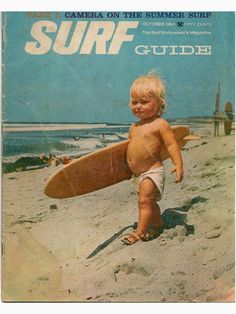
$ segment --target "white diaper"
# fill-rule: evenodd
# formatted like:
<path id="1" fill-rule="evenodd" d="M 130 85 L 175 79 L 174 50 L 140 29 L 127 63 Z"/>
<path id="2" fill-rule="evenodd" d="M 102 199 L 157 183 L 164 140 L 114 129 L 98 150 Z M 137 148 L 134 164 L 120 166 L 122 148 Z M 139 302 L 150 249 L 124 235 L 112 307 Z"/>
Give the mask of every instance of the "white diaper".
<path id="1" fill-rule="evenodd" d="M 165 171 L 164 166 L 158 168 L 152 169 L 138 176 L 133 175 L 131 178 L 131 183 L 136 192 L 139 192 L 139 186 L 142 180 L 146 178 L 150 178 L 155 184 L 159 191 L 159 193 L 157 193 L 156 201 L 160 201 L 162 197 L 164 189 L 165 177 Z"/>

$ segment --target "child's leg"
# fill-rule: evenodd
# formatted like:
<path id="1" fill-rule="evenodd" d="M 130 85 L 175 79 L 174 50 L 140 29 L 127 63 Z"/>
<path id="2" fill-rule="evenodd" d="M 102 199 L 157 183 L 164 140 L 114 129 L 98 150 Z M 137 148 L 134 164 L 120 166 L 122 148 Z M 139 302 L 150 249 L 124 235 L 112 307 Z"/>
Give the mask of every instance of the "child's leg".
<path id="1" fill-rule="evenodd" d="M 151 225 L 157 227 L 163 226 L 163 222 L 161 218 L 160 209 L 156 202 L 157 193 L 160 193 L 153 181 L 149 178 L 146 178 L 141 181 L 139 188 L 139 213 L 138 226 L 136 231 L 125 236 L 122 240 L 127 245 L 133 244 L 140 240 L 147 239 L 146 236 L 150 232 L 149 226 Z M 155 233 L 158 231 L 156 229 Z M 159 229 L 158 233 L 161 231 Z"/>
<path id="2" fill-rule="evenodd" d="M 151 225 L 158 227 L 164 224 L 161 218 L 160 208 L 159 207 L 156 203 L 156 196 L 159 192 L 156 186 L 153 181 L 149 178 L 146 178 L 141 181 L 139 188 L 139 215 L 137 232 L 141 232 L 145 234 L 148 230 L 148 226 Z"/>

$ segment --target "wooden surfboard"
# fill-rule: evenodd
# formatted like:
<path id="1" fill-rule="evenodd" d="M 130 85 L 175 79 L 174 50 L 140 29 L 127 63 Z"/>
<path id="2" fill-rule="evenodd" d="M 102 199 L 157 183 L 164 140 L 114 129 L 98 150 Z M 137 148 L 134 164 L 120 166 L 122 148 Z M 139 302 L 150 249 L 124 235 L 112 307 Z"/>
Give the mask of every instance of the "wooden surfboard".
<path id="1" fill-rule="evenodd" d="M 228 101 L 225 105 L 226 120 L 225 118 L 224 123 L 224 127 L 225 135 L 230 135 L 231 133 L 232 127 L 233 115 L 232 111 L 233 113 L 233 107 L 231 103 L 229 102 Z"/>
<path id="2" fill-rule="evenodd" d="M 45 188 L 44 193 L 51 198 L 67 198 L 81 195 L 101 189 L 130 178 L 132 173 L 128 166 L 126 159 L 127 148 L 129 140 L 124 141 L 99 150 L 77 159 L 66 165 L 50 177 L 47 182 Z M 189 127 L 181 126 L 177 126 L 172 128 L 179 147 L 182 148 L 189 140 L 198 139 L 196 136 L 190 135 Z M 161 159 L 164 160 L 170 157 L 166 149 L 164 147 L 161 152 Z"/>

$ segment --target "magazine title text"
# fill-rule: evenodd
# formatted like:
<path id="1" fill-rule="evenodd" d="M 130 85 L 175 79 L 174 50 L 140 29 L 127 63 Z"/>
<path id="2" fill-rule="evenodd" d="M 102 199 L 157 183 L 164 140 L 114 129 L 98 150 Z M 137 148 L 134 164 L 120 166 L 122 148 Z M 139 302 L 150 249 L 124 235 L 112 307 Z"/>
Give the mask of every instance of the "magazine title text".
<path id="1" fill-rule="evenodd" d="M 47 54 L 51 50 L 58 54 L 65 55 L 70 55 L 76 53 L 88 55 L 94 53 L 100 55 L 118 55 L 124 43 L 133 41 L 135 37 L 135 29 L 137 29 L 139 25 L 139 21 L 119 21 L 117 24 L 113 21 L 76 21 L 62 21 L 59 27 L 55 22 L 47 20 L 41 20 L 33 23 L 31 30 L 31 35 L 34 41 L 27 41 L 25 45 L 25 50 L 28 54 L 37 55 Z M 134 53 L 141 55 L 153 54 L 154 55 L 210 55 L 211 53 L 211 46 L 207 46 L 173 45 L 173 44 L 169 46 L 140 44 L 134 48 Z"/>

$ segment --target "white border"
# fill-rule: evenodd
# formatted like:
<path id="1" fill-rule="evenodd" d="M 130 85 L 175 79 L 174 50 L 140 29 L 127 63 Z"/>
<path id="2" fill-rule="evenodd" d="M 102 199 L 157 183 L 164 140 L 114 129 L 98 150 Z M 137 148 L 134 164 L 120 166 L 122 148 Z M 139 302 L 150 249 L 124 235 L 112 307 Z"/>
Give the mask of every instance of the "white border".
<path id="1" fill-rule="evenodd" d="M 23 314 L 30 314 L 34 313 L 38 314 L 43 312 L 46 313 L 54 313 L 54 309 L 58 313 L 64 313 L 70 311 L 70 314 L 79 313 L 100 313 L 107 314 L 114 313 L 112 314 L 129 313 L 145 314 L 152 313 L 163 313 L 167 314 L 171 313 L 176 314 L 198 314 L 211 313 L 213 310 L 215 314 L 220 313 L 225 313 L 230 314 L 234 312 L 235 308 L 235 304 L 217 303 L 218 304 L 206 303 L 168 303 L 164 304 L 158 303 L 117 303 L 113 304 L 109 303 L 61 303 L 60 304 L 52 303 L 5 303 L 0 305 L 4 314 L 12 313 Z"/>
<path id="2" fill-rule="evenodd" d="M 78 11 L 231 11 L 236 12 L 236 6 L 233 0 L 215 0 L 211 3 L 206 0 L 188 1 L 178 0 L 174 1 L 160 0 L 119 0 L 115 3 L 109 0 L 82 0 L 84 1 L 74 0 L 42 0 L 38 1 L 28 0 L 2 0 L 0 4 L 0 11 Z M 47 312 L 56 310 L 59 313 L 65 313 L 65 311 L 72 313 L 78 313 L 78 309 L 82 313 L 97 313 L 102 311 L 102 313 L 140 313 L 159 312 L 164 310 L 166 314 L 168 313 L 181 314 L 189 313 L 193 314 L 206 313 L 212 312 L 216 313 L 224 311 L 228 314 L 234 312 L 235 308 L 235 304 L 214 304 L 210 303 L 192 304 L 179 304 L 141 303 L 136 303 L 94 304 L 90 303 L 86 304 L 82 303 L 33 303 L 1 303 L 0 308 L 3 313 L 31 313 L 41 313 L 46 310 Z"/>

